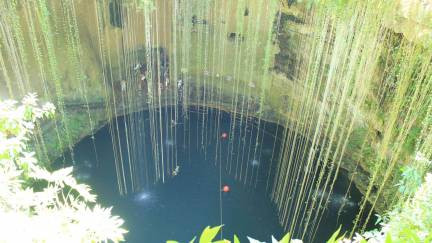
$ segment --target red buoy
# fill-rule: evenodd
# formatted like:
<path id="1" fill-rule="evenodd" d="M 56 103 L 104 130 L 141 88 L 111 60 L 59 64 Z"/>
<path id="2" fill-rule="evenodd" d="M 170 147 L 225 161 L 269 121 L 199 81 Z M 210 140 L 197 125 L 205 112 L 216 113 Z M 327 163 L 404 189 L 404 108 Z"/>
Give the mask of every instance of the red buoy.
<path id="1" fill-rule="evenodd" d="M 222 140 L 223 139 L 227 139 L 228 138 L 228 134 L 225 132 L 224 131 L 221 135 Z"/>
<path id="2" fill-rule="evenodd" d="M 230 187 L 228 185 L 224 185 L 222 189 L 223 192 L 229 192 L 230 191 Z"/>

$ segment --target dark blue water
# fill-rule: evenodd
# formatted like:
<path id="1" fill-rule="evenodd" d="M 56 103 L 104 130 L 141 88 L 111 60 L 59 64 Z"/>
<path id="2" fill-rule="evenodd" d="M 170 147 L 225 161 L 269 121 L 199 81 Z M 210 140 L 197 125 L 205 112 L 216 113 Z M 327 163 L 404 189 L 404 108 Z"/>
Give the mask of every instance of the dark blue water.
<path id="1" fill-rule="evenodd" d="M 220 138 L 220 133 L 224 131 L 230 132 L 230 114 L 220 113 L 218 124 L 215 113 L 206 120 L 205 132 L 209 134 L 205 152 L 200 144 L 202 117 L 200 112 L 190 112 L 187 122 L 177 124 L 178 135 L 176 141 L 162 142 L 169 150 L 176 146 L 177 159 L 180 165 L 179 175 L 168 178 L 165 182 L 142 186 L 143 190 L 120 197 L 118 191 L 111 137 L 107 126 L 95 134 L 95 143 L 97 154 L 97 161 L 92 139 L 86 138 L 76 145 L 74 152 L 77 170 L 76 174 L 81 181 L 90 185 L 98 196 L 99 202 L 105 206 L 113 206 L 113 213 L 122 217 L 126 221 L 124 226 L 129 232 L 126 236 L 127 242 L 143 242 L 156 243 L 168 240 L 177 240 L 181 242 L 187 242 L 200 233 L 207 226 L 215 226 L 223 224 L 223 237 L 230 239 L 236 233 L 245 243 L 246 235 L 269 243 L 272 234 L 277 238 L 282 238 L 283 231 L 279 223 L 276 208 L 270 200 L 267 191 L 272 182 L 276 163 L 269 160 L 275 158 L 281 143 L 275 135 L 278 128 L 281 135 L 281 128 L 269 123 L 261 124 L 259 144 L 259 152 L 255 153 L 255 139 L 258 133 L 253 121 L 249 121 L 249 128 L 239 127 L 235 132 L 246 146 L 235 147 L 234 157 L 239 156 L 251 168 L 255 168 L 259 163 L 259 169 L 254 170 L 245 183 L 237 180 L 225 170 L 226 164 L 220 169 L 216 161 L 226 158 L 229 152 L 229 141 Z M 334 200 L 330 202 L 316 235 L 315 242 L 323 242 L 342 224 L 347 230 L 357 210 L 356 202 L 360 196 L 357 191 L 351 191 L 350 205 L 339 218 L 337 213 L 348 183 L 346 178 L 340 178 L 336 184 L 334 191 Z M 231 192 L 223 193 L 220 201 L 221 185 L 229 185 Z M 146 151 L 151 151 L 152 147 L 147 143 Z M 123 137 L 125 129 L 121 127 L 120 131 Z M 124 124 L 121 117 L 118 124 Z M 148 118 L 142 120 L 148 123 Z M 270 183 L 268 180 L 270 170 Z M 151 155 L 146 161 L 151 160 Z"/>

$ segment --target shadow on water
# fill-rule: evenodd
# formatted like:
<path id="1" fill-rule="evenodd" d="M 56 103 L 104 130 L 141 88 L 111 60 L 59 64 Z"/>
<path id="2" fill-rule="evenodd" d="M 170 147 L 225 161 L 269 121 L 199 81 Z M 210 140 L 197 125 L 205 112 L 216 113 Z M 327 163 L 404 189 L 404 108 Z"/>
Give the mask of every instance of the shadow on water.
<path id="1" fill-rule="evenodd" d="M 281 127 L 271 123 L 263 123 L 260 131 L 263 136 L 259 146 L 259 153 L 254 153 L 255 137 L 258 133 L 257 127 L 249 125 L 254 121 L 248 122 L 248 128 L 238 127 L 234 132 L 241 139 L 238 144 L 246 143 L 245 150 L 243 146 L 235 147 L 232 158 L 237 158 L 252 171 L 245 183 L 235 179 L 234 173 L 228 174 L 225 168 L 221 170 L 221 185 L 230 185 L 230 192 L 222 194 L 222 204 L 219 199 L 220 193 L 219 169 L 216 155 L 226 158 L 229 151 L 229 140 L 223 140 L 217 132 L 230 131 L 230 114 L 220 113 L 220 131 L 212 130 L 211 126 L 217 127 L 216 117 L 218 112 L 214 110 L 209 110 L 209 115 L 205 123 L 202 122 L 202 112 L 197 109 L 189 113 L 188 122 L 182 121 L 175 125 L 178 132 L 177 139 L 167 138 L 161 143 L 168 148 L 177 147 L 177 159 L 180 166 L 178 176 L 169 176 L 165 183 L 157 183 L 142 187 L 139 191 L 121 197 L 118 192 L 113 149 L 109 130 L 106 126 L 95 134 L 95 143 L 98 156 L 97 163 L 91 137 L 86 138 L 76 145 L 74 151 L 76 163 L 74 173 L 79 180 L 92 186 L 101 204 L 105 206 L 114 206 L 113 213 L 121 216 L 125 221 L 125 226 L 129 231 L 126 237 L 127 242 L 164 242 L 170 239 L 187 242 L 209 225 L 214 226 L 221 224 L 220 209 L 222 205 L 222 221 L 224 225 L 223 235 L 230 239 L 235 232 L 244 243 L 247 235 L 268 243 L 272 234 L 277 238 L 283 237 L 283 230 L 280 225 L 275 205 L 270 200 L 266 185 L 272 185 L 272 180 L 267 184 L 269 169 L 271 178 L 273 178 L 280 144 Z M 335 184 L 334 190 L 317 231 L 315 242 L 324 242 L 341 224 L 344 230 L 348 230 L 356 214 L 361 194 L 352 186 L 347 200 L 344 196 L 349 184 L 348 179 L 342 172 Z M 206 153 L 201 150 L 201 131 L 208 133 Z M 137 164 L 152 160 L 151 154 Z M 146 143 L 147 148 L 141 148 L 146 151 L 152 151 L 150 143 Z M 164 124 L 171 124 L 169 118 L 164 117 Z M 339 216 L 338 213 L 342 204 L 346 205 Z M 125 137 L 124 126 L 120 130 L 121 136 Z M 216 150 L 216 139 L 219 139 L 219 150 Z M 327 195 L 323 192 L 318 192 L 318 197 Z M 119 118 L 118 124 L 123 124 L 123 118 Z M 143 111 L 144 116 L 148 118 L 148 113 Z M 209 126 L 202 129 L 202 124 Z M 278 129 L 278 137 L 274 137 Z M 239 130 L 243 130 L 242 137 Z M 148 136 L 141 139 L 150 139 Z M 142 121 L 148 123 L 148 119 Z"/>

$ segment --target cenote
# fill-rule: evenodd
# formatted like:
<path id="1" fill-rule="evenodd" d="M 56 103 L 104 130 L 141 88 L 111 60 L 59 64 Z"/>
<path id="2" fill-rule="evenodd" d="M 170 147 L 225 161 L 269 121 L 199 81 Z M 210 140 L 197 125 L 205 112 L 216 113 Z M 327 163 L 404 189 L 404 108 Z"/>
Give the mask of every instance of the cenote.
<path id="1" fill-rule="evenodd" d="M 150 130 L 150 116 L 148 111 L 117 118 L 114 126 L 118 126 L 118 137 L 111 136 L 108 126 L 102 128 L 93 137 L 87 137 L 77 144 L 73 152 L 75 164 L 68 164 L 74 167 L 74 174 L 79 181 L 91 185 L 103 206 L 114 206 L 114 213 L 125 219 L 125 226 L 129 231 L 126 237 L 126 242 L 164 242 L 170 239 L 186 242 L 202 231 L 202 226 L 213 225 L 224 225 L 223 230 L 219 237 L 237 234 L 240 240 L 247 240 L 247 236 L 265 241 L 272 235 L 281 239 L 284 231 L 280 224 L 275 204 L 271 200 L 270 196 L 272 192 L 277 168 L 276 163 L 281 151 L 282 127 L 274 123 L 262 122 L 258 128 L 256 118 L 245 118 L 233 128 L 233 116 L 223 111 L 193 107 L 189 109 L 187 119 L 180 119 L 173 123 L 174 107 L 158 109 L 162 115 L 160 129 L 165 132 L 156 142 L 161 146 L 158 153 L 152 153 L 151 133 L 133 138 L 143 141 L 135 149 L 140 155 L 128 155 L 126 131 L 128 123 L 132 117 L 140 121 L 144 130 Z M 361 194 L 353 187 L 345 173 L 341 173 L 338 177 L 331 195 L 319 188 L 317 199 L 329 197 L 322 215 L 312 234 L 304 235 L 315 242 L 324 242 L 341 226 L 344 231 L 349 230 L 358 211 Z M 134 166 L 138 175 L 134 187 L 130 181 L 126 181 L 125 187 L 128 192 L 121 195 L 118 189 L 113 147 L 113 143 L 120 143 L 119 147 L 125 162 L 124 167 Z M 170 165 L 165 172 L 164 182 L 158 181 L 151 175 L 155 168 L 155 156 L 162 160 L 162 153 Z M 66 153 L 57 164 L 72 160 L 70 153 Z M 124 170 L 126 180 L 131 180 L 129 169 Z M 304 152 L 299 148 L 292 148 L 294 154 L 299 154 Z M 303 177 L 293 174 L 291 180 L 298 180 Z M 229 185 L 229 192 L 223 192 L 223 185 Z M 294 232 L 303 232 L 302 226 L 297 226 Z M 296 200 L 292 200 L 291 208 L 296 206 Z M 299 214 L 305 214 L 305 205 Z M 305 204 L 306 198 L 299 204 Z M 301 237 L 300 233 L 292 237 Z M 129 161 L 134 156 L 136 161 Z M 183 117 L 180 110 L 178 116 Z"/>
<path id="2" fill-rule="evenodd" d="M 167 243 L 189 242 L 195 237 L 195 243 L 230 242 L 326 242 L 333 234 L 334 242 L 428 242 L 432 237 L 432 61 L 432 3 L 424 0 L 38 0 L 0 0 L 0 219 L 0 242 L 122 242 Z"/>

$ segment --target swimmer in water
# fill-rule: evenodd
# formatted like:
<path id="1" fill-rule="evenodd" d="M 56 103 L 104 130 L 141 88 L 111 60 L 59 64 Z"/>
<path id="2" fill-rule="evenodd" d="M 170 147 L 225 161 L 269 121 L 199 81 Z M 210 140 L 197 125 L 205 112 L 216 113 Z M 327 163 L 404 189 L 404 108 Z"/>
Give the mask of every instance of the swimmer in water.
<path id="1" fill-rule="evenodd" d="M 181 123 L 176 122 L 173 118 L 171 121 L 171 127 L 174 127 L 178 125 L 183 124 Z"/>
<path id="2" fill-rule="evenodd" d="M 121 84 L 120 82 L 121 86 L 121 91 L 124 92 L 126 91 L 126 81 L 125 80 L 121 80 Z"/>
<path id="3" fill-rule="evenodd" d="M 172 173 L 173 176 L 177 176 L 179 173 L 179 168 L 181 168 L 177 165 L 175 169 Z"/>

